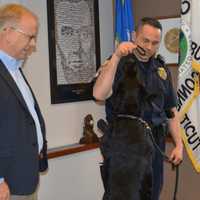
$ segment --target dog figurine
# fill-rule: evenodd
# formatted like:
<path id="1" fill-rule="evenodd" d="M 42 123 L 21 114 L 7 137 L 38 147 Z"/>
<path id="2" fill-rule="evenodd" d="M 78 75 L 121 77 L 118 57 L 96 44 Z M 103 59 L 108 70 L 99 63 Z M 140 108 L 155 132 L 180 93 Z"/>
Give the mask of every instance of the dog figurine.
<path id="1" fill-rule="evenodd" d="M 141 76 L 137 65 L 136 58 L 132 55 L 128 55 L 128 61 L 124 63 L 122 71 L 122 79 L 118 82 L 111 100 L 112 102 L 114 113 L 114 117 L 111 123 L 108 124 L 102 120 L 96 125 L 101 129 L 104 134 L 102 137 L 100 146 L 101 152 L 104 158 L 104 162 L 100 168 L 105 190 L 103 200 L 151 200 L 152 182 L 151 164 L 153 151 L 153 145 L 149 133 L 150 129 L 147 123 L 140 118 L 142 111 L 142 107 L 144 107 L 148 97 L 148 93 L 145 91 L 143 78 Z"/>
<path id="2" fill-rule="evenodd" d="M 93 129 L 94 127 L 94 122 L 93 118 L 91 114 L 88 114 L 84 119 L 83 135 L 84 136 L 80 139 L 79 143 L 82 144 L 84 144 L 99 143 L 99 139 Z"/>

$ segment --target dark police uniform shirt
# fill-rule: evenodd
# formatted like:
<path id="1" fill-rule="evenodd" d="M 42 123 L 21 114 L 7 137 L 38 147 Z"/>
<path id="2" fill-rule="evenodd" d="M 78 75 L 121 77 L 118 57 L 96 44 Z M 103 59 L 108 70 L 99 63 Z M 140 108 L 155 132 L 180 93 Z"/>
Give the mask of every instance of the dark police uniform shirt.
<path id="1" fill-rule="evenodd" d="M 136 57 L 132 54 L 124 57 L 120 60 L 116 74 L 113 86 L 113 94 L 117 85 L 122 78 L 121 73 L 123 66 L 124 61 L 130 57 L 133 57 L 137 62 L 138 68 L 144 81 L 146 90 L 149 94 L 153 94 L 155 97 L 152 102 L 149 106 L 144 107 L 143 113 L 141 117 L 148 123 L 154 126 L 158 126 L 167 120 L 167 111 L 176 106 L 176 99 L 172 84 L 170 72 L 168 68 L 165 65 L 163 60 L 159 58 L 154 58 L 152 57 L 149 61 L 145 63 L 138 61 Z M 106 117 L 108 122 L 110 122 L 114 116 L 113 109 L 112 101 L 113 95 L 109 99 L 106 100 Z"/>

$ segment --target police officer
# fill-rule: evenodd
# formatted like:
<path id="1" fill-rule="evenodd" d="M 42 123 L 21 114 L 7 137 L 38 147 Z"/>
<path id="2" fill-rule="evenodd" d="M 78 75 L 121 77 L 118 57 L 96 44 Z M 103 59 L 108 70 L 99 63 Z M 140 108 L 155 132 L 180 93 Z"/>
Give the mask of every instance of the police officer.
<path id="1" fill-rule="evenodd" d="M 165 139 L 162 133 L 166 132 L 165 125 L 166 119 L 168 122 L 169 131 L 173 139 L 175 145 L 169 157 L 170 161 L 175 165 L 177 165 L 182 161 L 183 155 L 183 146 L 180 131 L 180 125 L 178 115 L 176 108 L 176 100 L 171 81 L 169 71 L 164 65 L 162 59 L 156 57 L 155 55 L 158 49 L 161 40 L 162 28 L 160 23 L 156 20 L 152 18 L 145 17 L 139 21 L 136 31 L 133 34 L 133 42 L 121 42 L 111 57 L 111 58 L 104 63 L 99 70 L 99 74 L 93 89 L 93 96 L 98 100 L 106 100 L 106 115 L 108 121 L 112 120 L 113 114 L 111 101 L 115 86 L 120 79 L 120 68 L 122 67 L 123 60 L 133 53 L 137 60 L 138 60 L 140 72 L 144 80 L 146 91 L 150 91 L 154 96 L 153 100 L 148 104 L 150 105 L 144 108 L 142 118 L 149 123 L 152 128 L 153 134 L 158 145 L 164 152 L 165 146 Z M 163 180 L 163 159 L 159 152 L 155 150 L 152 167 L 153 169 L 153 194 L 152 200 L 158 200 L 162 188 Z"/>

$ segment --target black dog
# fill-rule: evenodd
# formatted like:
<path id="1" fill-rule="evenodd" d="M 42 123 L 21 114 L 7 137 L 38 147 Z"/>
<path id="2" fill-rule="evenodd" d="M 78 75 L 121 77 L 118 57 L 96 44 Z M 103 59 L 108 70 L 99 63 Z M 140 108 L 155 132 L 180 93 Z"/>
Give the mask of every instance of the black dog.
<path id="1" fill-rule="evenodd" d="M 152 181 L 151 168 L 151 164 L 153 148 L 153 145 L 150 138 L 149 131 L 151 131 L 146 122 L 145 122 L 140 118 L 142 111 L 142 107 L 146 106 L 147 99 L 150 98 L 144 88 L 144 82 L 139 71 L 136 58 L 132 55 L 128 55 L 126 60 L 128 60 L 122 64 L 121 78 L 114 90 L 112 98 L 112 103 L 114 111 L 114 117 L 111 123 L 108 125 L 101 121 L 99 126 L 104 133 L 102 139 L 100 148 L 105 161 L 101 167 L 102 177 L 105 189 L 103 200 L 151 200 Z"/>

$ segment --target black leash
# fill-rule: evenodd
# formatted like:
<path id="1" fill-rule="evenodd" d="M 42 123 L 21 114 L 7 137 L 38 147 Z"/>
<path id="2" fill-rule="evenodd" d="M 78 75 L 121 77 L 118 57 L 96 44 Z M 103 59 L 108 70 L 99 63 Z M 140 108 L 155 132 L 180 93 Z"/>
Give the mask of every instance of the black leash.
<path id="1" fill-rule="evenodd" d="M 176 169 L 176 174 L 175 185 L 174 189 L 173 200 L 177 200 L 178 183 L 179 177 L 179 165 L 175 165 L 171 162 L 169 158 L 160 148 L 156 142 L 154 137 L 152 131 L 151 127 L 149 126 L 147 122 L 140 118 L 135 116 L 122 114 L 120 114 L 116 116 L 121 117 L 132 119 L 135 119 L 139 121 L 144 124 L 149 133 L 150 136 L 153 143 L 153 144 L 158 151 L 163 157 L 166 161 L 172 164 L 172 170 Z"/>
<path id="2" fill-rule="evenodd" d="M 151 130 L 150 131 L 149 130 L 150 136 L 152 140 L 153 144 L 162 156 L 163 156 L 166 161 L 172 164 L 172 170 L 176 169 L 176 173 L 175 184 L 173 198 L 173 200 L 177 200 L 178 183 L 179 177 L 179 165 L 175 165 L 170 161 L 168 156 L 163 152 L 157 144 L 155 140 Z M 150 126 L 149 128 L 151 129 Z"/>
<path id="3" fill-rule="evenodd" d="M 176 168 L 176 174 L 175 187 L 174 191 L 173 200 L 177 200 L 177 195 L 178 187 L 179 173 L 179 165 L 174 167 Z"/>

